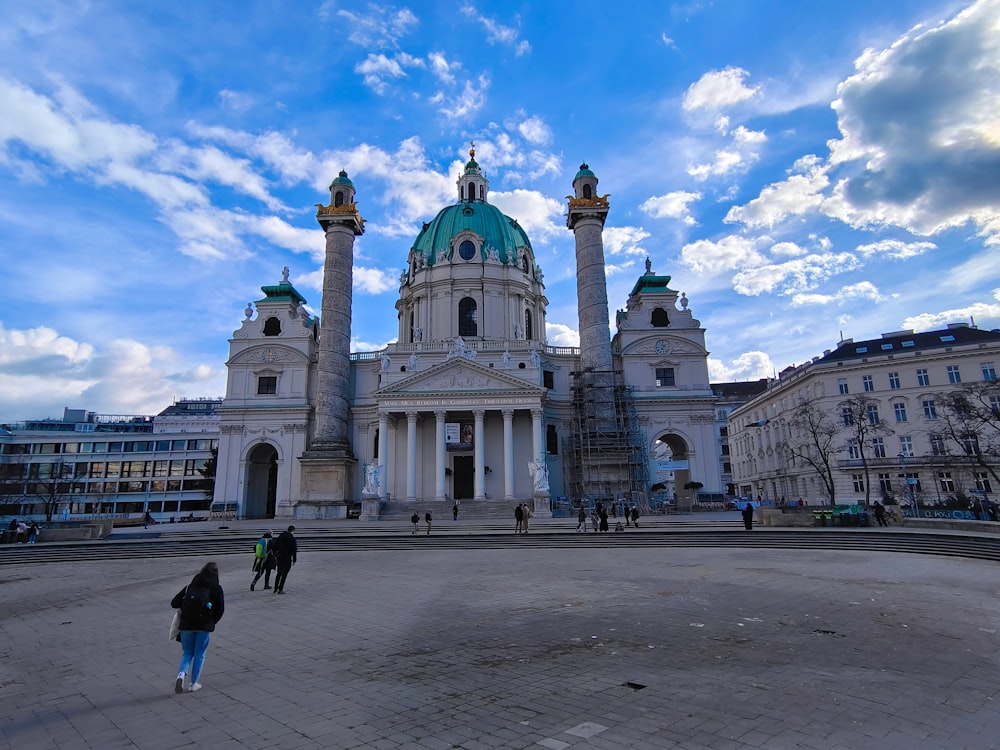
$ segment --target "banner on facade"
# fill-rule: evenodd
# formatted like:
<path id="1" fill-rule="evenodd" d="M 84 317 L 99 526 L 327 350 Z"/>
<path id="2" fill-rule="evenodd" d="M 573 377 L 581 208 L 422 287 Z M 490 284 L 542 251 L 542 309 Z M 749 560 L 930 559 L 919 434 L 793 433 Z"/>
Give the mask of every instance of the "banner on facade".
<path id="1" fill-rule="evenodd" d="M 658 460 L 655 462 L 657 475 L 663 474 L 669 472 L 683 470 L 690 468 L 687 460 Z"/>
<path id="2" fill-rule="evenodd" d="M 445 424 L 445 437 L 447 450 L 452 451 L 465 451 L 472 450 L 474 446 L 474 427 L 472 423 L 456 423 L 453 422 Z"/>

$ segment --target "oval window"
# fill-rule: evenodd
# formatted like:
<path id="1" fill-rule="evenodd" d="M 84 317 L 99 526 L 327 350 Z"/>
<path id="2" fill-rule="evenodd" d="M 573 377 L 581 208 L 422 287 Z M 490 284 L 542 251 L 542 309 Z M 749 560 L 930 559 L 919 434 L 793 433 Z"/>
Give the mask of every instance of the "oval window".
<path id="1" fill-rule="evenodd" d="M 462 259 L 467 261 L 472 259 L 476 252 L 476 248 L 473 242 L 466 240 L 461 243 L 459 249 L 459 254 Z"/>

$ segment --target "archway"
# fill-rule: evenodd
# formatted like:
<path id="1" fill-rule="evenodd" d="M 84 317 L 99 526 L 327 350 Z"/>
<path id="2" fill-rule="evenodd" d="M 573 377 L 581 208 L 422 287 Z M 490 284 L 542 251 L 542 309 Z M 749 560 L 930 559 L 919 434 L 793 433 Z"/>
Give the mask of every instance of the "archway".
<path id="1" fill-rule="evenodd" d="M 652 466 L 652 486 L 658 488 L 651 492 L 651 504 L 657 509 L 664 507 L 672 508 L 681 511 L 691 511 L 694 491 L 684 489 L 685 484 L 691 481 L 689 465 L 689 452 L 687 444 L 683 438 L 673 433 L 662 433 L 654 442 L 651 450 Z"/>
<path id="2" fill-rule="evenodd" d="M 275 514 L 277 478 L 277 451 L 271 444 L 261 443 L 253 448 L 248 455 L 246 465 L 246 489 L 243 513 L 244 518 L 273 518 Z"/>

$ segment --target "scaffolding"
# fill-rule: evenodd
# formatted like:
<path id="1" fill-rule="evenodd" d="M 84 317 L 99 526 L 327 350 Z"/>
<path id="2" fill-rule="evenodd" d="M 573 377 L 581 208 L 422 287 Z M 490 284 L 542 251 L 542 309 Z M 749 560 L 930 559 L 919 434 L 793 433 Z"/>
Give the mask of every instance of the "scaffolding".
<path id="1" fill-rule="evenodd" d="M 648 513 L 649 465 L 645 432 L 640 428 L 631 388 L 625 385 L 623 373 L 619 370 L 603 371 L 589 368 L 572 373 L 573 416 L 571 435 L 564 439 L 565 485 L 571 496 L 589 506 L 598 501 L 605 503 L 623 501 L 628 505 L 637 505 L 642 513 Z"/>

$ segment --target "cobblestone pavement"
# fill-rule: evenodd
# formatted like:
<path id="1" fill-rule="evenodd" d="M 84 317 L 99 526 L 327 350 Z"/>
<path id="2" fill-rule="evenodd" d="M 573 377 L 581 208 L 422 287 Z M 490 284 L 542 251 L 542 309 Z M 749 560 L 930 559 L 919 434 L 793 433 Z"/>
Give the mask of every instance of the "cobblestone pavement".
<path id="1" fill-rule="evenodd" d="M 326 748 L 574 748 L 897 748 L 986 749 L 1000 745 L 999 570 L 997 564 L 917 555 L 816 551 L 658 549 L 511 549 L 379 551 L 303 553 L 290 574 L 285 597 L 248 589 L 251 555 L 217 557 L 227 595 L 227 612 L 211 641 L 200 693 L 173 694 L 180 646 L 167 640 L 170 598 L 206 560 L 189 558 L 1 567 L 0 748 L 143 748 L 276 748 L 302 750 Z"/>

